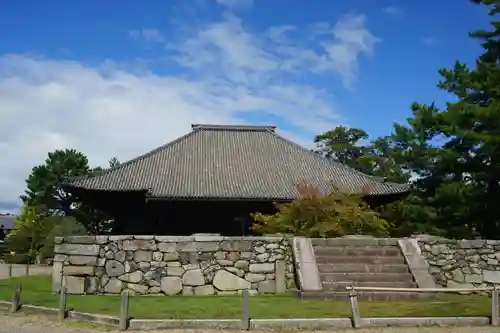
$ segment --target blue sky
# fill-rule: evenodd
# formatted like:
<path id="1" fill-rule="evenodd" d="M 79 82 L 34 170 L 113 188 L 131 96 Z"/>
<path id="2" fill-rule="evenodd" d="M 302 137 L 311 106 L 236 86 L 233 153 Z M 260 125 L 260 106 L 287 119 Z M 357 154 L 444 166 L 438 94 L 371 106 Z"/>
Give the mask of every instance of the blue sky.
<path id="1" fill-rule="evenodd" d="M 410 114 L 409 104 L 413 101 L 442 103 L 446 96 L 436 89 L 438 67 L 450 67 L 458 59 L 471 63 L 479 51 L 478 43 L 467 37 L 468 31 L 488 26 L 485 10 L 466 1 L 414 1 L 364 0 L 342 1 L 312 0 L 174 0 L 122 1 L 4 0 L 0 3 L 0 148 L 4 154 L 0 164 L 0 211 L 15 209 L 19 203 L 17 197 L 23 191 L 25 178 L 32 166 L 43 161 L 48 151 L 59 148 L 76 148 L 87 154 L 93 165 L 103 165 L 113 155 L 124 161 L 189 131 L 191 123 L 233 123 L 274 124 L 280 128 L 282 134 L 304 145 L 309 145 L 315 134 L 341 124 L 363 128 L 373 136 L 389 134 L 394 121 L 403 122 Z"/>

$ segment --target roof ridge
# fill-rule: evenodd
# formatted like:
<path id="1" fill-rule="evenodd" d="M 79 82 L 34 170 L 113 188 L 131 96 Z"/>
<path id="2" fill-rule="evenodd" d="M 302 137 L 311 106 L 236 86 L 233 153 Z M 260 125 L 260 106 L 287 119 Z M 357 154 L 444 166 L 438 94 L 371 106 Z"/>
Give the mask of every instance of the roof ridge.
<path id="1" fill-rule="evenodd" d="M 271 125 L 231 125 L 209 124 L 192 124 L 191 126 L 193 131 L 200 130 L 229 130 L 252 131 L 266 131 L 275 132 L 277 126 Z"/>

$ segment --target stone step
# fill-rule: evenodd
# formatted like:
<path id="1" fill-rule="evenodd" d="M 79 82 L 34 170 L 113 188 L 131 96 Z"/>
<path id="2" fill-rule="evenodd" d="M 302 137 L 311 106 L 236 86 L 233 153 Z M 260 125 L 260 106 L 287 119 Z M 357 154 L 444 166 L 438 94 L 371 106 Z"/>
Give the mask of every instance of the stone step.
<path id="1" fill-rule="evenodd" d="M 342 263 L 346 263 L 353 264 L 357 263 L 362 264 L 373 264 L 371 265 L 380 264 L 384 264 L 388 265 L 397 264 L 405 264 L 405 260 L 403 256 L 389 256 L 385 257 L 369 256 L 328 256 L 316 255 L 316 262 L 320 264 L 323 263 L 337 264 Z"/>
<path id="2" fill-rule="evenodd" d="M 320 277 L 321 281 L 326 282 L 348 281 L 363 282 L 413 282 L 413 276 L 409 273 L 320 273 Z"/>
<path id="3" fill-rule="evenodd" d="M 404 264 L 387 265 L 357 264 L 318 264 L 317 266 L 320 273 L 409 273 L 408 265 Z"/>
<path id="4" fill-rule="evenodd" d="M 417 288 L 416 282 L 405 281 L 407 282 L 368 282 L 362 281 L 340 282 L 333 282 L 325 281 L 322 282 L 324 290 L 329 291 L 346 291 L 346 286 L 363 287 L 373 287 L 396 288 Z"/>
<path id="5" fill-rule="evenodd" d="M 399 247 L 395 246 L 367 246 L 363 247 L 341 246 L 315 246 L 314 249 L 315 254 L 321 256 L 402 256 L 401 251 Z"/>
<path id="6" fill-rule="evenodd" d="M 426 293 L 420 293 L 398 292 L 358 292 L 357 300 L 366 301 L 394 301 L 417 300 L 424 300 L 436 298 L 436 294 Z M 305 298 L 309 298 L 331 300 L 343 300 L 348 302 L 349 298 L 349 292 L 321 291 L 305 291 L 307 292 L 302 292 L 301 297 Z"/>
<path id="7" fill-rule="evenodd" d="M 368 237 L 356 238 L 346 237 L 344 238 L 311 238 L 310 241 L 313 246 L 351 246 L 355 247 L 372 246 L 398 246 L 398 239 L 394 238 L 380 239 L 382 238 L 366 238 Z"/>

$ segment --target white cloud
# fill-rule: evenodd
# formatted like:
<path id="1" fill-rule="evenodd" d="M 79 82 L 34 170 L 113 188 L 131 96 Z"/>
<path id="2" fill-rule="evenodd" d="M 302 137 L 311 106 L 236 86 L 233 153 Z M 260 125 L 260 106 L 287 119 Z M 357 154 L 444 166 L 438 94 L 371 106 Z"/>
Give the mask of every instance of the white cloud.
<path id="1" fill-rule="evenodd" d="M 325 74 L 334 74 L 339 75 L 345 87 L 351 88 L 356 81 L 358 70 L 358 61 L 362 55 L 371 55 L 380 39 L 376 37 L 365 27 L 366 19 L 364 15 L 351 14 L 343 17 L 333 25 L 327 23 L 315 24 L 313 30 L 313 45 L 287 34 L 295 31 L 297 27 L 289 26 L 273 27 L 267 30 L 266 35 L 256 35 L 247 30 L 239 18 L 231 14 L 226 14 L 223 21 L 209 24 L 201 29 L 197 29 L 187 36 L 183 36 L 183 40 L 180 44 L 170 45 L 177 53 L 174 58 L 183 66 L 198 70 L 219 71 L 222 65 L 224 75 L 237 82 L 252 80 L 267 80 L 278 73 Z"/>
<path id="2" fill-rule="evenodd" d="M 215 1 L 219 4 L 233 9 L 238 8 L 248 8 L 252 6 L 253 4 L 253 0 L 217 0 Z"/>
<path id="3" fill-rule="evenodd" d="M 138 30 L 130 30 L 129 32 L 129 36 L 135 39 L 143 39 L 150 42 L 157 42 L 161 43 L 165 42 L 165 37 L 159 30 L 155 29 L 140 29 Z"/>
<path id="4" fill-rule="evenodd" d="M 388 7 L 384 7 L 382 10 L 383 13 L 389 16 L 395 17 L 399 17 L 403 15 L 403 11 L 402 8 L 393 6 L 386 6 Z"/>
<path id="5" fill-rule="evenodd" d="M 0 55 L 0 152 L 0 210 L 12 204 L 23 191 L 25 178 L 34 165 L 42 163 L 49 151 L 64 148 L 73 148 L 83 152 L 88 156 L 92 165 L 105 165 L 111 157 L 116 156 L 123 161 L 154 148 L 188 132 L 192 123 L 241 123 L 245 119 L 271 116 L 298 130 L 283 134 L 302 144 L 310 142 L 315 134 L 329 129 L 339 123 L 341 118 L 333 103 L 333 92 L 307 84 L 300 78 L 304 75 L 337 74 L 346 85 L 353 84 L 356 78 L 358 58 L 363 54 L 370 54 L 378 40 L 364 26 L 364 16 L 347 16 L 314 36 L 316 45 L 309 46 L 290 36 L 297 28 L 291 26 L 270 28 L 263 34 L 255 34 L 245 28 L 242 21 L 229 14 L 223 21 L 210 24 L 191 32 L 183 42 L 168 45 L 169 55 L 189 71 L 180 76 L 161 74 L 108 61 L 94 68 L 79 62 L 20 55 Z M 152 42 L 160 42 L 161 31 L 131 33 L 134 38 L 143 38 Z"/>

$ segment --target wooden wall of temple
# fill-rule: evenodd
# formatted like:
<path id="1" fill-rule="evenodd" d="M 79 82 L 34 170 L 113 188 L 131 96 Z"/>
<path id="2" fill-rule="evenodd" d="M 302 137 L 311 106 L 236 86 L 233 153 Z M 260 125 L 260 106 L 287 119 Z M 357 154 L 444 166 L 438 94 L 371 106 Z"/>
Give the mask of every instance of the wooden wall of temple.
<path id="1" fill-rule="evenodd" d="M 231 201 L 221 200 L 179 200 L 175 201 L 158 199 L 146 200 L 144 194 L 136 193 L 110 193 L 96 192 L 82 197 L 87 203 L 106 212 L 115 219 L 117 228 L 113 233 L 117 234 L 170 235 L 191 235 L 195 233 L 218 233 L 224 236 L 230 236 L 253 235 L 250 229 L 251 221 L 250 214 L 255 212 L 268 213 L 275 213 L 275 205 L 271 202 Z"/>

